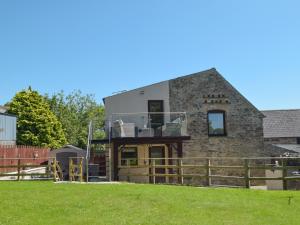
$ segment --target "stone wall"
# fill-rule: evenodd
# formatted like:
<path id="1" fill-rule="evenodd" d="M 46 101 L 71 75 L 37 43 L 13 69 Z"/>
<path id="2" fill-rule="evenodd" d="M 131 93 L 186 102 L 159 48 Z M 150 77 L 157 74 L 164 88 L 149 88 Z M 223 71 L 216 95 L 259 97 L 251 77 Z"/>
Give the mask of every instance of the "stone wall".
<path id="1" fill-rule="evenodd" d="M 263 122 L 262 124 L 263 115 L 248 101 L 214 69 L 174 79 L 169 81 L 170 93 L 170 109 L 174 112 L 187 112 L 188 126 L 188 133 L 191 137 L 191 140 L 184 143 L 183 148 L 183 157 L 255 157 L 269 155 L 264 151 L 263 136 Z M 208 137 L 208 130 L 207 113 L 211 110 L 224 110 L 226 114 L 226 125 L 227 135 L 223 137 Z"/>
<path id="2" fill-rule="evenodd" d="M 265 155 L 263 148 L 263 127 L 262 123 L 263 115 L 236 90 L 214 69 L 172 80 L 170 82 L 170 105 L 171 111 L 183 111 L 187 112 L 188 122 L 188 132 L 191 136 L 191 140 L 184 145 L 184 157 L 201 156 L 243 157 L 256 156 L 261 156 Z M 209 110 L 224 110 L 226 113 L 226 124 L 227 136 L 223 137 L 208 137 L 208 131 L 207 114 Z M 208 99 L 207 101 L 207 96 L 215 96 Z M 224 97 L 218 97 L 219 95 Z"/>

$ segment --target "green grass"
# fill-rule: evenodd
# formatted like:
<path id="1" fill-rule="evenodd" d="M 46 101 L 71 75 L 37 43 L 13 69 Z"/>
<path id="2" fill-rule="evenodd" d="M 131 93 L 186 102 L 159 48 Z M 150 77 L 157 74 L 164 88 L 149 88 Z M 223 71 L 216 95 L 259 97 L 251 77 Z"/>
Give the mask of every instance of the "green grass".
<path id="1" fill-rule="evenodd" d="M 227 224 L 233 225 L 260 224 L 285 225 L 300 224 L 300 192 L 286 191 L 267 191 L 236 189 L 218 189 L 157 185 L 114 184 L 108 185 L 80 184 L 55 184 L 51 182 L 0 182 L 0 224 L 24 224 L 33 225 L 37 224 L 48 225 L 78 224 L 82 225 L 91 224 L 114 224 L 118 225 L 125 224 L 133 225 L 138 224 Z M 290 206 L 288 202 L 288 196 L 293 196 Z"/>

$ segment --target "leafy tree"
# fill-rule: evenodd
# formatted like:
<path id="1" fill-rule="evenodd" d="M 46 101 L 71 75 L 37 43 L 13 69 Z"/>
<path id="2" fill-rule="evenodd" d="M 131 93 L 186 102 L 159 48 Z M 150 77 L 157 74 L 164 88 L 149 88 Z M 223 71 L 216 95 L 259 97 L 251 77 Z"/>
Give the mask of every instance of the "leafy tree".
<path id="1" fill-rule="evenodd" d="M 63 91 L 53 94 L 52 96 L 46 95 L 45 98 L 49 104 L 52 111 L 57 117 L 62 124 L 65 134 L 68 143 L 77 146 L 81 148 L 85 148 L 87 144 L 88 128 L 89 122 L 93 121 L 94 134 L 94 138 L 100 138 L 104 136 L 104 132 L 100 129 L 104 127 L 104 107 L 96 102 L 93 95 L 84 95 L 78 90 L 77 90 L 66 96 Z"/>
<path id="2" fill-rule="evenodd" d="M 38 92 L 33 90 L 29 87 L 29 89 L 18 92 L 9 103 L 9 108 L 8 112 L 17 115 L 17 143 L 23 145 L 44 146 L 42 147 L 58 148 L 65 144 L 66 140 L 62 126 L 55 115 L 50 109 L 48 104 L 42 96 Z"/>

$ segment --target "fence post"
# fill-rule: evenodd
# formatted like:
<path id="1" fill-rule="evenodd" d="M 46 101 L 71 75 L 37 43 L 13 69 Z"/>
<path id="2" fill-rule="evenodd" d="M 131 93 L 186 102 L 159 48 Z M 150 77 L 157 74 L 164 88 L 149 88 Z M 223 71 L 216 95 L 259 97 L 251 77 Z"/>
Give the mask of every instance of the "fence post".
<path id="1" fill-rule="evenodd" d="M 151 164 L 152 164 L 151 168 L 152 166 L 152 176 L 153 184 L 157 183 L 156 182 L 155 171 L 155 159 L 152 159 Z"/>
<path id="2" fill-rule="evenodd" d="M 18 167 L 17 171 L 18 173 L 17 180 L 20 181 L 20 175 L 21 165 L 21 161 L 19 157 L 18 162 Z"/>
<path id="3" fill-rule="evenodd" d="M 211 186 L 211 170 L 210 165 L 211 167 L 211 162 L 209 158 L 207 158 L 206 163 L 206 176 L 207 186 Z"/>
<path id="4" fill-rule="evenodd" d="M 287 170 L 286 165 L 287 167 L 287 161 L 286 159 L 282 159 L 282 178 L 283 186 L 283 190 L 287 190 L 288 189 L 287 186 L 287 179 L 286 181 L 287 174 Z"/>
<path id="5" fill-rule="evenodd" d="M 89 160 L 87 156 L 85 159 L 86 166 L 85 164 L 86 172 L 86 181 L 88 184 L 89 180 Z"/>
<path id="6" fill-rule="evenodd" d="M 79 165 L 79 169 L 78 167 L 79 173 L 79 181 L 82 182 L 83 182 L 83 167 L 82 169 L 83 165 L 82 161 L 83 163 L 83 158 L 80 158 Z"/>
<path id="7" fill-rule="evenodd" d="M 72 158 L 69 158 L 69 181 L 72 181 L 73 179 L 73 162 Z"/>
<path id="8" fill-rule="evenodd" d="M 53 160 L 53 176 L 54 182 L 56 182 L 56 178 L 57 174 L 56 166 L 57 162 L 55 157 Z"/>
<path id="9" fill-rule="evenodd" d="M 249 189 L 250 187 L 250 178 L 249 180 L 250 175 L 249 160 L 250 159 L 244 159 L 244 168 L 245 172 L 244 170 L 245 174 L 244 176 L 245 180 L 245 187 Z"/>
<path id="10" fill-rule="evenodd" d="M 127 175 L 127 182 L 130 182 L 130 178 L 129 175 L 130 171 L 129 166 L 130 166 L 129 159 L 126 159 Z"/>
<path id="11" fill-rule="evenodd" d="M 182 186 L 183 182 L 183 167 L 182 169 L 183 162 L 182 164 L 182 159 L 177 159 L 178 173 L 178 184 L 179 182 Z"/>

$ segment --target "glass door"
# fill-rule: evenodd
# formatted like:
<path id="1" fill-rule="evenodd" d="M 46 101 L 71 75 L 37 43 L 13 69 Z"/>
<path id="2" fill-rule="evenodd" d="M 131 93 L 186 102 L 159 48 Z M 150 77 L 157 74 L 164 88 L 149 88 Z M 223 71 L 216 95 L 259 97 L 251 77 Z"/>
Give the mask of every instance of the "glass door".
<path id="1" fill-rule="evenodd" d="M 149 100 L 148 103 L 148 108 L 150 123 L 150 128 L 152 128 L 154 132 L 154 136 L 162 136 L 162 127 L 164 124 L 164 116 L 163 112 L 164 112 L 163 104 L 163 100 Z"/>

